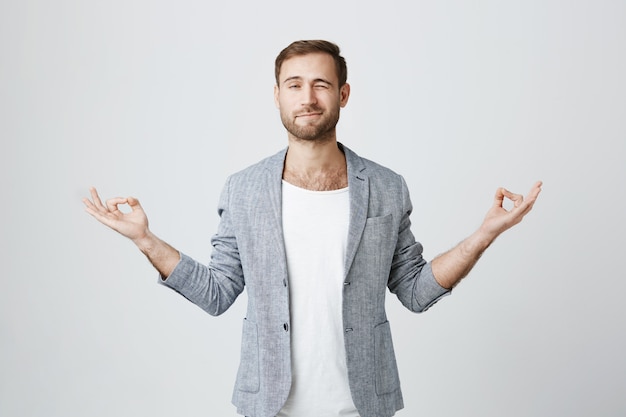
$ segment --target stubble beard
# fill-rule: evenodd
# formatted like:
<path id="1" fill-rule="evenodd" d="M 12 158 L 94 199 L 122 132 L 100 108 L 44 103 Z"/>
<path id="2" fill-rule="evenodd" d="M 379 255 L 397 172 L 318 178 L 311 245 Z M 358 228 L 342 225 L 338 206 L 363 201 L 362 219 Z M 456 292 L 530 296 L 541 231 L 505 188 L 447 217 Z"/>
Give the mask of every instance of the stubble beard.
<path id="1" fill-rule="evenodd" d="M 295 124 L 296 116 L 291 116 L 281 112 L 280 116 L 283 124 L 286 129 L 294 138 L 306 141 L 312 141 L 323 142 L 335 137 L 334 136 L 335 129 L 339 119 L 340 110 L 337 108 L 332 110 L 328 113 L 323 113 L 321 120 L 314 124 L 308 124 L 304 126 Z M 305 112 L 313 112 L 320 111 L 320 109 L 316 107 L 305 109 Z"/>

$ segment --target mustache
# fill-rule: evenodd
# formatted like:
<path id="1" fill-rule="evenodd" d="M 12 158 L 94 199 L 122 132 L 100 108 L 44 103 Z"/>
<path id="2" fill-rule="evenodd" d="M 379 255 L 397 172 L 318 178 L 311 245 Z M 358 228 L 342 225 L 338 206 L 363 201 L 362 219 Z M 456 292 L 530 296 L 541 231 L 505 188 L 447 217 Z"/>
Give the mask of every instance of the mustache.
<path id="1" fill-rule="evenodd" d="M 299 116 L 312 113 L 322 113 L 322 109 L 319 107 L 314 105 L 312 106 L 306 106 L 308 107 L 302 109 L 296 113 L 296 116 Z"/>

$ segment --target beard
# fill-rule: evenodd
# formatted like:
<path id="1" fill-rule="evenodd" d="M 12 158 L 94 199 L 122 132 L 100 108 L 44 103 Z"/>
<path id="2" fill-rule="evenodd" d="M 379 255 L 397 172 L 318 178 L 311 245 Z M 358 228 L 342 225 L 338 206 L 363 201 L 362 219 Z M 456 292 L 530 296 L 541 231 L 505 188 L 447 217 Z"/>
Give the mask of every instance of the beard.
<path id="1" fill-rule="evenodd" d="M 338 106 L 331 109 L 327 112 L 323 112 L 321 118 L 313 123 L 308 123 L 305 125 L 300 125 L 296 124 L 297 115 L 293 116 L 286 114 L 281 111 L 280 115 L 282 123 L 288 132 L 297 139 L 308 141 L 323 141 L 329 138 L 329 135 L 334 132 L 339 119 L 340 110 Z M 304 113 L 319 112 L 322 110 L 315 105 L 305 109 L 299 114 Z"/>

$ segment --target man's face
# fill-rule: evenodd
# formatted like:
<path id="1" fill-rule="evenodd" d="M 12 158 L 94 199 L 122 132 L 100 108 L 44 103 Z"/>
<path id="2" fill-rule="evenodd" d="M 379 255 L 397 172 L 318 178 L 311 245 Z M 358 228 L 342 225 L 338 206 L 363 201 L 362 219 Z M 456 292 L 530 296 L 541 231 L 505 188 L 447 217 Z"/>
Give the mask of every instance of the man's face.
<path id="1" fill-rule="evenodd" d="M 338 84 L 338 78 L 334 61 L 330 55 L 323 53 L 314 53 L 300 56 L 296 56 L 284 61 L 280 69 L 279 82 L 274 91 L 275 103 L 280 112 L 281 119 L 291 138 L 320 141 L 334 138 L 335 127 L 339 119 L 340 108 L 346 106 L 349 95 L 349 85 L 346 84 L 340 88 Z"/>

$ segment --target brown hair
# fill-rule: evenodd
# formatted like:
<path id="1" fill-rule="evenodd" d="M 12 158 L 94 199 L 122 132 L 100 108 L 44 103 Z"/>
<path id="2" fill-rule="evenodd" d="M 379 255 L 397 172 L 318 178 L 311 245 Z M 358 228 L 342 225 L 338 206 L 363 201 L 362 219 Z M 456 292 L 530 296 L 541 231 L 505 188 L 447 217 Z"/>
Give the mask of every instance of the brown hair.
<path id="1" fill-rule="evenodd" d="M 323 40 L 300 40 L 292 43 L 280 52 L 275 61 L 275 72 L 276 84 L 279 85 L 279 75 L 281 67 L 284 61 L 292 57 L 305 55 L 313 53 L 325 53 L 330 55 L 334 60 L 339 81 L 339 87 L 341 87 L 347 82 L 347 67 L 345 59 L 340 54 L 340 48 L 335 44 L 331 42 Z"/>

